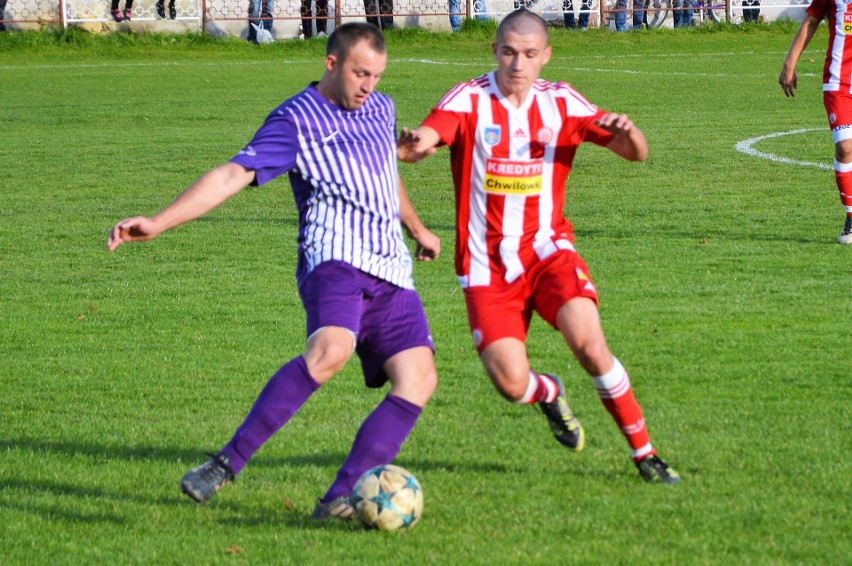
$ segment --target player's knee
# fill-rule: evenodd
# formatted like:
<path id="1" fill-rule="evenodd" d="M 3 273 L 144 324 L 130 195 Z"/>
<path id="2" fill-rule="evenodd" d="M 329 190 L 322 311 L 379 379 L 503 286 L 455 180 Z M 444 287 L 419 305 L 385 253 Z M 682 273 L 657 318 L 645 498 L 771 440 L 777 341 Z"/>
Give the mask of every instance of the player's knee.
<path id="1" fill-rule="evenodd" d="M 426 395 L 427 399 L 433 394 L 437 387 L 438 379 L 436 368 L 432 366 L 425 371 L 421 377 L 420 384 L 420 388 L 424 395 Z"/>
<path id="2" fill-rule="evenodd" d="M 350 330 L 338 327 L 324 327 L 313 334 L 309 337 L 304 358 L 310 374 L 316 381 L 322 384 L 343 368 L 354 351 L 355 345 L 355 339 Z"/>
<path id="3" fill-rule="evenodd" d="M 416 386 L 417 404 L 424 406 L 432 396 L 437 387 L 438 380 L 436 370 L 433 366 L 422 373 L 417 379 Z"/>
<path id="4" fill-rule="evenodd" d="M 506 399 L 513 402 L 517 401 L 523 398 L 528 386 L 530 377 L 528 370 L 521 371 L 513 368 L 493 368 L 488 370 L 489 376 L 496 389 Z"/>
<path id="5" fill-rule="evenodd" d="M 408 371 L 397 374 L 391 376 L 392 385 L 391 389 L 391 393 L 417 405 L 423 407 L 429 400 L 436 389 L 437 385 L 437 372 L 433 363 L 418 368 L 417 371 Z"/>
<path id="6" fill-rule="evenodd" d="M 835 159 L 842 164 L 852 163 L 852 139 L 847 139 L 835 144 Z"/>
<path id="7" fill-rule="evenodd" d="M 323 383 L 344 368 L 352 352 L 351 348 L 347 345 L 336 343 L 324 344 L 322 348 L 313 348 L 308 351 L 305 356 L 306 365 L 311 376 L 319 383 Z"/>

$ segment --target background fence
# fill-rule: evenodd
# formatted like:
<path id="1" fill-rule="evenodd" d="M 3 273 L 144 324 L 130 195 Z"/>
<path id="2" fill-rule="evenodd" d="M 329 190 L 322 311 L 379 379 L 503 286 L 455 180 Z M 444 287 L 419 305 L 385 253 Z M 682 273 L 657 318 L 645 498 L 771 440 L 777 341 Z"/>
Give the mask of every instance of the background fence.
<path id="1" fill-rule="evenodd" d="M 133 21 L 117 23 L 110 17 L 110 0 L 0 0 L 0 19 L 8 29 L 24 29 L 47 25 L 77 25 L 96 32 L 108 32 L 126 26 L 138 31 L 180 32 L 191 29 L 218 35 L 247 35 L 249 18 L 259 10 L 278 39 L 296 38 L 302 33 L 301 24 L 310 25 L 312 20 L 322 19 L 328 21 L 327 32 L 342 21 L 370 16 L 381 26 L 408 27 L 415 26 L 435 31 L 450 30 L 450 0 L 327 0 L 327 9 L 317 5 L 317 0 L 173 0 L 175 18 L 158 16 L 155 0 L 138 0 L 132 3 Z M 557 25 L 561 25 L 565 12 L 590 13 L 590 27 L 611 26 L 617 0 L 481 0 L 456 0 L 462 17 L 499 18 L 522 4 Z M 802 21 L 808 0 L 764 0 L 760 8 L 763 22 L 784 18 Z M 741 0 L 718 0 L 713 8 L 722 18 L 737 23 L 742 21 Z M 649 0 L 649 10 L 668 8 L 670 0 Z M 124 10 L 127 0 L 120 0 L 119 8 Z M 663 25 L 671 26 L 671 17 Z M 307 35 L 314 31 L 313 24 Z"/>

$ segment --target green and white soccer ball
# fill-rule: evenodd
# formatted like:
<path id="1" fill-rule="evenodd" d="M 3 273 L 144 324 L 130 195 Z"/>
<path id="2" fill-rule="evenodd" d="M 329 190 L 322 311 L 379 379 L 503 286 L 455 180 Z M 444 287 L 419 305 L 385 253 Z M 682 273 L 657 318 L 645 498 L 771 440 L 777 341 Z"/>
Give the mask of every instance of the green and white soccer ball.
<path id="1" fill-rule="evenodd" d="M 366 527 L 385 531 L 408 530 L 412 529 L 420 519 L 423 511 L 423 491 L 417 479 L 408 471 L 401 467 L 389 464 L 374 467 L 363 474 L 356 483 L 350 501 L 356 515 Z"/>

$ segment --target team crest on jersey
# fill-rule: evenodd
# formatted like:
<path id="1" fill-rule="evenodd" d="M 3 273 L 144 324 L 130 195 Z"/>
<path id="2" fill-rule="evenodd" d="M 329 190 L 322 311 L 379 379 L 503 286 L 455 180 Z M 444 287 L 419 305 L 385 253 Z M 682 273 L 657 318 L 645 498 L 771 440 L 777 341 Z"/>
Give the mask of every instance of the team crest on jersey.
<path id="1" fill-rule="evenodd" d="M 836 114 L 832 113 L 830 113 L 828 117 L 830 124 L 834 124 L 835 123 L 837 119 Z"/>
<path id="2" fill-rule="evenodd" d="M 501 139 L 501 127 L 499 126 L 484 127 L 484 140 L 486 144 L 491 145 L 495 145 L 499 143 Z"/>
<path id="3" fill-rule="evenodd" d="M 539 142 L 546 145 L 553 139 L 553 130 L 548 127 L 542 127 L 538 132 L 537 136 Z"/>

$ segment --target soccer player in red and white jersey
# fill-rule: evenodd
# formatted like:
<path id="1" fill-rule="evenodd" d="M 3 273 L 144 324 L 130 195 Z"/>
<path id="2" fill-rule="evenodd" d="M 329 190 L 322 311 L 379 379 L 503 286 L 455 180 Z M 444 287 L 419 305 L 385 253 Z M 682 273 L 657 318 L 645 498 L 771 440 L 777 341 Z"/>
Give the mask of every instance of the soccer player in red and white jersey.
<path id="1" fill-rule="evenodd" d="M 497 70 L 459 85 L 448 92 L 421 125 L 412 132 L 404 129 L 397 146 L 401 161 L 416 162 L 433 153 L 438 145 L 449 145 L 456 198 L 456 272 L 464 292 L 474 344 L 493 385 L 508 401 L 541 406 L 558 441 L 578 453 L 584 446 L 584 430 L 567 405 L 563 382 L 554 375 L 538 373 L 530 369 L 525 342 L 533 311 L 562 333 L 575 357 L 591 377 L 601 399 L 627 439 L 641 476 L 650 482 L 677 483 L 680 476 L 660 458 L 652 446 L 641 409 L 634 396 L 627 373 L 609 349 L 603 333 L 597 307 L 598 295 L 586 264 L 574 248 L 573 226 L 563 215 L 566 183 L 577 147 L 585 140 L 603 146 L 627 160 L 642 161 L 649 153 L 645 137 L 626 115 L 601 111 L 566 83 L 545 82 L 538 75 L 551 56 L 547 28 L 541 17 L 522 9 L 506 16 L 499 26 L 493 48 Z"/>
<path id="2" fill-rule="evenodd" d="M 779 76 L 779 83 L 786 96 L 793 97 L 797 86 L 796 65 L 802 53 L 809 43 L 822 20 L 826 20 L 829 31 L 829 41 L 823 73 L 823 99 L 835 146 L 834 166 L 836 182 L 846 214 L 844 228 L 837 241 L 842 244 L 852 244 L 852 10 L 848 3 L 825 0 L 813 0 L 809 7 L 805 18 L 794 37 Z"/>

